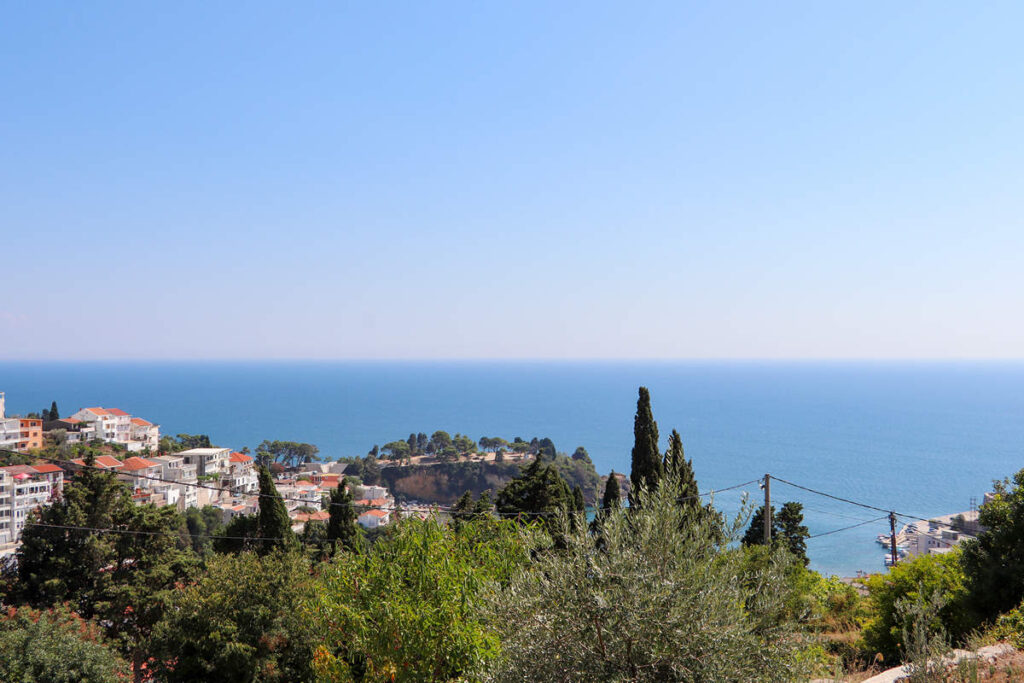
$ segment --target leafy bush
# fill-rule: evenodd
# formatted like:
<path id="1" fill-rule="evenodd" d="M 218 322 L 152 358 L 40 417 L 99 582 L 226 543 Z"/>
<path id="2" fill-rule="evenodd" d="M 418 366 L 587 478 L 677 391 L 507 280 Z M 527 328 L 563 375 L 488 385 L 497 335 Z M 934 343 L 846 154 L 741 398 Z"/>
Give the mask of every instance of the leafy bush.
<path id="1" fill-rule="evenodd" d="M 24 607 L 19 609 L 10 609 L 0 621 L 0 680 L 21 683 L 113 683 L 127 679 L 127 668 L 124 661 L 105 644 L 98 627 L 62 607 L 43 611 Z"/>
<path id="2" fill-rule="evenodd" d="M 942 628 L 954 641 L 967 635 L 973 624 L 966 606 L 965 574 L 962 568 L 959 550 L 939 555 L 925 555 L 900 563 L 887 574 L 873 575 L 864 582 L 869 591 L 870 618 L 863 631 L 866 645 L 889 660 L 896 660 L 905 647 L 903 633 L 906 623 L 896 606 L 900 599 L 911 602 L 936 595 L 942 607 L 936 610 L 934 629 Z"/>
<path id="3" fill-rule="evenodd" d="M 309 604 L 313 623 L 327 644 L 318 650 L 313 664 L 321 681 L 446 681 L 459 678 L 499 652 L 498 636 L 484 624 L 476 610 L 480 592 L 488 581 L 503 582 L 529 561 L 532 529 L 488 518 L 466 523 L 457 531 L 434 520 L 404 519 L 365 554 L 341 553 L 324 569 L 318 597 Z"/>

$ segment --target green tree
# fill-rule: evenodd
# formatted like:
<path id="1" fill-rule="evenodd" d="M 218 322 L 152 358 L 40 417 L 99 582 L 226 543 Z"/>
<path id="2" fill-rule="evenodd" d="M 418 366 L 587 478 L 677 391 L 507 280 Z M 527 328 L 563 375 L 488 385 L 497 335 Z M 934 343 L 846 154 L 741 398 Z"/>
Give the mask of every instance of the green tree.
<path id="1" fill-rule="evenodd" d="M 576 461 L 581 461 L 592 464 L 592 461 L 586 449 L 582 446 L 578 446 L 572 454 L 571 458 Z"/>
<path id="2" fill-rule="evenodd" d="M 601 503 L 601 511 L 606 514 L 612 510 L 617 509 L 621 507 L 621 495 L 617 474 L 612 470 L 608 477 L 605 487 Z"/>
<path id="3" fill-rule="evenodd" d="M 257 552 L 261 555 L 265 555 L 277 549 L 288 549 L 295 546 L 295 538 L 291 528 L 291 521 L 283 501 L 266 467 L 260 467 L 258 475 L 259 479 L 259 511 L 257 517 L 257 531 L 262 540 L 257 546 Z"/>
<path id="4" fill-rule="evenodd" d="M 646 387 L 640 387 L 638 393 L 637 411 L 634 422 L 634 445 L 631 456 L 631 474 L 630 501 L 632 506 L 639 498 L 639 490 L 644 489 L 652 489 L 656 487 L 662 475 L 662 460 L 658 445 L 659 437 L 657 424 L 654 420 L 651 407 L 649 391 Z"/>
<path id="5" fill-rule="evenodd" d="M 408 457 L 412 454 L 408 442 L 398 440 L 387 443 L 382 447 L 382 451 L 391 459 L 400 460 Z"/>
<path id="6" fill-rule="evenodd" d="M 520 515 L 527 521 L 540 521 L 557 539 L 563 531 L 559 513 L 563 514 L 573 509 L 573 499 L 571 490 L 552 465 L 543 463 L 538 457 L 522 472 L 521 476 L 511 481 L 499 491 L 496 502 L 497 509 L 500 514 L 507 517 Z"/>
<path id="7" fill-rule="evenodd" d="M 528 564 L 532 530 L 510 522 L 484 518 L 457 530 L 434 520 L 407 519 L 365 554 L 343 554 L 324 568 L 323 581 L 313 605 L 313 627 L 328 644 L 317 652 L 313 661 L 321 681 L 361 681 L 365 683 L 409 683 L 463 680 L 481 661 L 495 656 L 501 647 L 497 637 L 478 611 L 481 594 L 495 583 L 507 582 L 513 573 Z"/>
<path id="8" fill-rule="evenodd" d="M 963 558 L 971 604 L 979 620 L 989 620 L 1020 605 L 1024 597 L 1024 468 L 1015 474 L 1013 479 L 995 483 L 995 497 L 979 509 L 979 523 L 985 530 L 980 533 L 977 539 L 964 544 Z"/>
<path id="9" fill-rule="evenodd" d="M 0 621 L 0 680 L 21 683 L 118 683 L 128 678 L 128 669 L 124 661 L 106 643 L 98 626 L 61 607 L 44 611 L 24 607 L 10 610 Z"/>
<path id="10" fill-rule="evenodd" d="M 905 648 L 904 630 L 909 624 L 905 623 L 898 607 L 899 603 L 913 603 L 920 600 L 931 600 L 936 593 L 943 606 L 938 611 L 935 623 L 930 626 L 934 629 L 942 628 L 955 639 L 963 637 L 973 626 L 968 607 L 969 601 L 961 559 L 961 551 L 957 548 L 948 553 L 924 555 L 899 563 L 886 574 L 875 574 L 864 580 L 869 592 L 868 599 L 871 617 L 865 625 L 862 634 L 866 644 L 873 651 L 882 653 L 888 661 L 896 661 Z"/>
<path id="11" fill-rule="evenodd" d="M 41 608 L 69 602 L 82 617 L 99 619 L 125 652 L 131 655 L 138 680 L 152 627 L 159 621 L 176 584 L 194 573 L 197 558 L 189 547 L 183 518 L 172 508 L 135 504 L 127 487 L 112 474 L 87 468 L 66 484 L 62 498 L 34 513 L 22 534 L 22 544 L 18 551 L 18 578 L 10 598 Z M 121 533 L 103 533 L 110 528 Z"/>
<path id="12" fill-rule="evenodd" d="M 786 549 L 792 556 L 804 566 L 808 565 L 808 559 L 806 553 L 806 540 L 809 536 L 808 528 L 803 523 L 802 504 L 790 501 L 783 504 L 781 511 L 777 512 L 773 505 L 771 509 L 771 535 L 773 544 L 780 545 Z M 742 540 L 743 545 L 747 546 L 764 545 L 764 505 L 756 509 L 751 518 L 750 524 Z"/>
<path id="13" fill-rule="evenodd" d="M 197 554 L 204 557 L 214 550 L 214 537 L 221 535 L 224 531 L 223 515 L 220 509 L 212 506 L 206 506 L 202 508 L 189 507 L 185 512 L 185 516 L 188 532 L 191 537 L 192 547 Z"/>
<path id="14" fill-rule="evenodd" d="M 293 467 L 319 460 L 319 450 L 317 446 L 306 443 L 290 441 L 271 441 L 265 440 L 256 448 L 255 457 L 259 464 L 268 468 L 272 462 L 280 463 L 286 467 Z"/>
<path id="15" fill-rule="evenodd" d="M 211 443 L 209 436 L 204 434 L 192 435 L 185 433 L 176 434 L 176 443 L 173 450 L 177 451 L 198 448 L 211 448 Z"/>
<path id="16" fill-rule="evenodd" d="M 327 530 L 327 537 L 332 543 L 334 549 L 342 548 L 348 551 L 358 551 L 362 546 L 362 538 L 357 523 L 358 515 L 353 505 L 352 496 L 348 489 L 348 479 L 344 476 L 339 483 L 338 487 L 330 492 L 329 518 Z"/>
<path id="17" fill-rule="evenodd" d="M 806 541 L 809 536 L 809 530 L 803 523 L 802 504 L 793 501 L 784 503 L 778 515 L 773 515 L 773 520 L 778 526 L 777 538 L 794 558 L 804 566 L 810 564 L 806 552 Z"/>
<path id="18" fill-rule="evenodd" d="M 153 636 L 153 649 L 160 679 L 169 683 L 200 681 L 220 681 L 226 683 L 284 683 L 314 680 L 311 668 L 314 650 L 320 640 L 303 608 L 316 597 L 314 580 L 311 576 L 308 561 L 301 553 L 276 551 L 263 557 L 247 552 L 239 555 L 215 556 L 210 559 L 206 574 L 196 583 L 176 592 L 171 607 Z"/>
<path id="19" fill-rule="evenodd" d="M 806 680 L 798 657 L 804 645 L 792 622 L 780 618 L 788 589 L 781 561 L 772 563 L 751 582 L 745 572 L 744 550 L 729 547 L 729 538 L 739 530 L 739 520 L 729 527 L 725 544 L 719 543 L 719 531 L 708 518 L 695 521 L 678 505 L 679 482 L 670 474 L 654 489 L 640 489 L 634 509 L 614 509 L 602 523 L 603 552 L 595 552 L 592 536 L 582 528 L 567 535 L 564 552 L 539 553 L 531 569 L 516 573 L 507 586 L 490 592 L 484 608 L 501 637 L 501 657 L 484 662 L 486 680 L 511 681 L 778 681 Z"/>

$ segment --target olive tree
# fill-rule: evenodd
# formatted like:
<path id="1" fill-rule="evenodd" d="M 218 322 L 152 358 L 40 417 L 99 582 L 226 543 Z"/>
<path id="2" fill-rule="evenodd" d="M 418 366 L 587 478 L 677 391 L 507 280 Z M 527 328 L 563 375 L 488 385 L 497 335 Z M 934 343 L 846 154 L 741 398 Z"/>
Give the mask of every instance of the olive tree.
<path id="1" fill-rule="evenodd" d="M 638 489 L 641 505 L 633 509 L 612 507 L 603 514 L 600 550 L 582 523 L 566 536 L 566 549 L 543 552 L 532 567 L 516 574 L 506 587 L 495 586 L 486 596 L 490 625 L 500 633 L 503 653 L 481 675 L 490 681 L 798 681 L 802 673 L 798 657 L 803 641 L 792 620 L 785 616 L 787 556 L 780 549 L 751 576 L 743 551 L 734 544 L 748 510 L 723 532 L 714 519 L 677 504 L 681 484 L 677 475 L 669 472 L 655 490 Z"/>

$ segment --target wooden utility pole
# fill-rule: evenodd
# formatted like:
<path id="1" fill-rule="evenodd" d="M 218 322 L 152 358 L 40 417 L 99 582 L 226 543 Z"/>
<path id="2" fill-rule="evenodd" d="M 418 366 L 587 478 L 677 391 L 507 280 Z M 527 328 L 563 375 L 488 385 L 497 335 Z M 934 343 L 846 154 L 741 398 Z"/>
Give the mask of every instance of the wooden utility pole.
<path id="1" fill-rule="evenodd" d="M 772 514 L 771 507 L 770 482 L 770 475 L 766 473 L 764 477 L 764 481 L 763 485 L 765 497 L 763 520 L 764 526 L 764 542 L 766 546 L 771 545 Z"/>
<path id="2" fill-rule="evenodd" d="M 894 511 L 889 513 L 890 530 L 891 532 L 890 539 L 891 567 L 895 567 L 897 563 L 896 528 L 896 519 Z"/>

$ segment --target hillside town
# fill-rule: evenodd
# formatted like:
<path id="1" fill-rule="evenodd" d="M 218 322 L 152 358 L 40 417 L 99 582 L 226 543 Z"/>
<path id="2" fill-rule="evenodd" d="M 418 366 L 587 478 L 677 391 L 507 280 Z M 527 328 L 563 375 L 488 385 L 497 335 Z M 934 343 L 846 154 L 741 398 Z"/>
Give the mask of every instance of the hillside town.
<path id="1" fill-rule="evenodd" d="M 31 463 L 0 466 L 0 558 L 8 558 L 16 552 L 23 530 L 31 512 L 60 498 L 66 480 L 88 467 L 111 472 L 131 488 L 134 502 L 158 507 L 171 506 L 182 512 L 192 508 L 212 507 L 220 511 L 225 524 L 238 515 L 252 515 L 258 511 L 259 489 L 256 460 L 252 455 L 225 447 L 197 447 L 172 452 L 161 450 L 160 425 L 117 408 L 93 407 L 81 408 L 69 418 L 6 416 L 5 394 L 0 391 L 0 450 L 27 455 Z M 309 462 L 276 469 L 275 484 L 298 534 L 310 520 L 324 522 L 330 517 L 322 501 L 342 483 L 346 462 Z M 432 509 L 425 505 L 408 505 L 400 511 L 387 488 L 379 485 L 347 485 L 358 513 L 357 522 L 367 531 L 388 525 L 395 514 L 428 516 Z M 91 464 L 81 457 L 62 459 L 37 456 L 47 442 L 75 445 L 91 444 L 108 446 L 111 452 L 96 456 Z"/>

